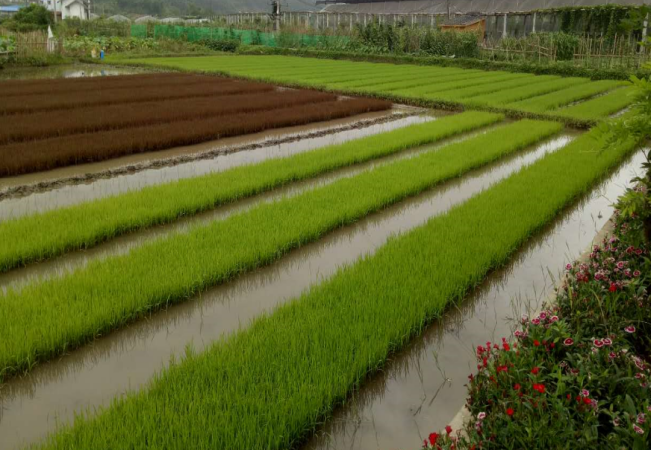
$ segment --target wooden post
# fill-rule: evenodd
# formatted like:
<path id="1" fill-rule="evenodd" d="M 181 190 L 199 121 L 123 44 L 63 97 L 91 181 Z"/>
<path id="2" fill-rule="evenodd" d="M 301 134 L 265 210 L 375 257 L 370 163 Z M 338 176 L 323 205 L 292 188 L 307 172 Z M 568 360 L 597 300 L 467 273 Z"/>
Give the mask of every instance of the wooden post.
<path id="1" fill-rule="evenodd" d="M 643 24 L 642 33 L 642 42 L 644 43 L 646 40 L 648 33 L 649 13 L 646 14 Z M 645 46 L 641 44 L 639 51 L 640 54 L 644 52 Z"/>
<path id="2" fill-rule="evenodd" d="M 502 36 L 503 39 L 507 37 L 507 25 L 508 15 L 506 12 L 504 15 L 504 20 Z"/>
<path id="3" fill-rule="evenodd" d="M 537 13 L 535 12 L 534 11 L 533 18 L 532 33 L 536 33 L 536 25 Z"/>

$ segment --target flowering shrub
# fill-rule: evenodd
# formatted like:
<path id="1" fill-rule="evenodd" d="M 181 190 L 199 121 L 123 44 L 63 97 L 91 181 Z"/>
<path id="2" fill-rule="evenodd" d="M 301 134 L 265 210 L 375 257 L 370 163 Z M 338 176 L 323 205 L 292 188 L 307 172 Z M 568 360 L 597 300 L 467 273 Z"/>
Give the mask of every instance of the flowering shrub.
<path id="1" fill-rule="evenodd" d="M 489 342 L 477 347 L 477 373 L 469 376 L 467 406 L 473 418 L 467 423 L 463 435 L 451 431 L 443 436 L 433 434 L 424 444 L 424 448 L 507 449 L 593 448 L 624 449 L 651 449 L 651 364 L 647 361 L 651 355 L 651 308 L 647 287 L 649 283 L 649 257 L 643 243 L 641 219 L 617 218 L 613 236 L 594 248 L 587 261 L 568 264 L 566 281 L 558 293 L 556 302 L 532 318 L 524 316 L 513 341 Z"/>

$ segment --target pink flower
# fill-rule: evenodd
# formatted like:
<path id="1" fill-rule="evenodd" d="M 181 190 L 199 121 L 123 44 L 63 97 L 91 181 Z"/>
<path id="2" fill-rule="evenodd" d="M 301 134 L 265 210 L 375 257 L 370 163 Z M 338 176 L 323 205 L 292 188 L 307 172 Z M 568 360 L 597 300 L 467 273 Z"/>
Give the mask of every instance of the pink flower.
<path id="1" fill-rule="evenodd" d="M 600 348 L 604 346 L 604 342 L 603 341 L 599 339 L 595 339 L 593 342 L 593 344 L 596 348 Z"/>
<path id="2" fill-rule="evenodd" d="M 565 267 L 567 271 L 570 271 L 572 269 L 572 265 L 568 263 L 567 265 L 566 263 L 566 267 Z"/>
<path id="3" fill-rule="evenodd" d="M 612 344 L 612 340 L 608 338 L 605 338 L 602 340 L 604 345 L 609 346 L 613 345 Z"/>
<path id="4" fill-rule="evenodd" d="M 581 396 L 585 397 L 589 397 L 590 394 L 588 390 L 584 389 L 581 392 Z"/>
<path id="5" fill-rule="evenodd" d="M 638 424 L 644 424 L 646 421 L 646 417 L 644 413 L 639 413 L 636 420 Z"/>
<path id="6" fill-rule="evenodd" d="M 611 360 L 615 359 L 617 355 L 613 352 L 611 352 L 609 353 L 609 357 Z"/>
<path id="7" fill-rule="evenodd" d="M 641 274 L 642 273 L 638 270 L 636 270 L 633 272 L 633 276 L 635 277 L 639 277 Z"/>
<path id="8" fill-rule="evenodd" d="M 617 268 L 621 270 L 623 270 L 625 266 L 625 263 L 622 261 L 620 261 L 616 263 Z"/>
<path id="9" fill-rule="evenodd" d="M 633 325 L 632 325 L 625 328 L 624 331 L 630 334 L 635 333 L 636 329 Z"/>
<path id="10" fill-rule="evenodd" d="M 535 318 L 530 322 L 534 325 L 538 325 L 540 324 L 540 320 L 539 318 Z"/>
<path id="11" fill-rule="evenodd" d="M 514 334 L 515 336 L 515 337 L 519 338 L 523 338 L 525 335 L 522 331 L 518 330 L 516 330 Z"/>
<path id="12" fill-rule="evenodd" d="M 486 416 L 486 413 L 485 412 L 482 412 L 478 413 L 477 417 L 479 420 L 483 420 Z"/>
<path id="13" fill-rule="evenodd" d="M 637 425 L 633 425 L 633 428 L 636 433 L 640 435 L 642 435 L 644 434 L 644 430 L 638 426 Z"/>
<path id="14" fill-rule="evenodd" d="M 550 320 L 553 323 L 558 322 L 559 319 L 558 316 L 555 315 L 551 317 Z"/>
<path id="15" fill-rule="evenodd" d="M 615 427 L 619 427 L 621 423 L 620 419 L 618 418 L 614 418 L 612 422 Z"/>
<path id="16" fill-rule="evenodd" d="M 575 343 L 574 342 L 572 338 L 566 338 L 563 343 L 564 343 L 565 346 L 571 346 Z"/>

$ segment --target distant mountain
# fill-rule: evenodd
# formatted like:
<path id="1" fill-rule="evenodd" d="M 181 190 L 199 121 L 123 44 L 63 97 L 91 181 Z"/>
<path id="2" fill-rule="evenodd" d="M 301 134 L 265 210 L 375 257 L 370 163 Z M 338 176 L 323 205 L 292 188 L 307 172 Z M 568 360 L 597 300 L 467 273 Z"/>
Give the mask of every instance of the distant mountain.
<path id="1" fill-rule="evenodd" d="M 160 17 L 165 17 L 187 15 L 196 15 L 225 14 L 243 12 L 271 12 L 271 0 L 92 0 L 93 12 L 101 15 L 124 14 L 139 14 L 154 15 Z M 313 11 L 322 9 L 315 5 L 316 0 L 281 0 L 282 8 L 286 11 Z"/>

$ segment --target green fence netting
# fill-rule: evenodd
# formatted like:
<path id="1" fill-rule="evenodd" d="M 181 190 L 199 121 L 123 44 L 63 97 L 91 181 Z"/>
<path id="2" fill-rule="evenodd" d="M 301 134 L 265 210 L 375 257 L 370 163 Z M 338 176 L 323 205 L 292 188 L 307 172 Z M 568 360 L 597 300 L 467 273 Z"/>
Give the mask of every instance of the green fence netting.
<path id="1" fill-rule="evenodd" d="M 281 32 L 277 33 L 269 33 L 252 30 L 240 30 L 232 28 L 200 27 L 187 27 L 176 25 L 156 25 L 132 24 L 131 29 L 131 36 L 141 38 L 152 38 L 156 39 L 163 38 L 194 42 L 207 39 L 218 40 L 236 40 L 248 45 L 263 45 L 273 47 L 327 47 L 346 44 L 350 39 L 346 36 L 334 36 L 314 35 L 294 34 Z"/>

